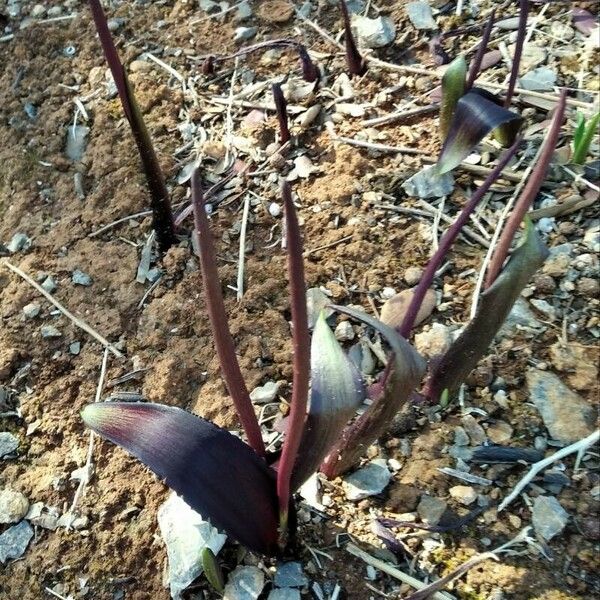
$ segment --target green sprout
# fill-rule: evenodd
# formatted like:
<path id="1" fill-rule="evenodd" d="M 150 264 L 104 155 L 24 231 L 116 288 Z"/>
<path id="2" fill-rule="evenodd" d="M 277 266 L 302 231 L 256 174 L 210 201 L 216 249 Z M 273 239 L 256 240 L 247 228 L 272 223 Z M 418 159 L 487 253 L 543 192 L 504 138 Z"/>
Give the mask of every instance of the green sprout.
<path id="1" fill-rule="evenodd" d="M 592 117 L 588 121 L 582 113 L 578 113 L 577 119 L 577 124 L 573 139 L 573 153 L 571 162 L 580 165 L 584 163 L 589 151 L 592 139 L 598 128 L 600 120 L 600 111 Z"/>

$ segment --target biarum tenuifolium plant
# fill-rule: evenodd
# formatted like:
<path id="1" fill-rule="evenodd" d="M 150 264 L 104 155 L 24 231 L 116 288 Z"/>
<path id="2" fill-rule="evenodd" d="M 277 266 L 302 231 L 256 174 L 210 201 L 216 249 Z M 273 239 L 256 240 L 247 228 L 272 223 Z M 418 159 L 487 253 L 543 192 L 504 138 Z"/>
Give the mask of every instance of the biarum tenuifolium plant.
<path id="1" fill-rule="evenodd" d="M 582 165 L 586 160 L 593 137 L 598 132 L 598 128 L 600 121 L 600 112 L 598 112 L 587 121 L 585 117 L 582 113 L 578 113 L 577 118 L 577 125 L 574 133 L 573 142 L 573 151 L 571 159 L 571 163 Z"/>

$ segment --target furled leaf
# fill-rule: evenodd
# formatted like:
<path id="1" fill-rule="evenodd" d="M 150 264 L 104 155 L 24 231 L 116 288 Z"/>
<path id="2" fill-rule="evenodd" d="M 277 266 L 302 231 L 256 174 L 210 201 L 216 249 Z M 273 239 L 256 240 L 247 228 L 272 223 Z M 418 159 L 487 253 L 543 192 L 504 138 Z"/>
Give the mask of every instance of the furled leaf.
<path id="1" fill-rule="evenodd" d="M 577 125 L 573 135 L 573 149 L 575 153 L 581 142 L 583 138 L 586 126 L 586 120 L 584 114 L 578 111 L 577 116 Z"/>
<path id="2" fill-rule="evenodd" d="M 365 390 L 362 378 L 354 364 L 345 353 L 329 327 L 322 312 L 315 327 L 311 343 L 311 390 L 306 422 L 292 478 L 292 490 L 296 489 L 316 470 L 339 437 L 344 427 L 350 420 L 365 397 Z"/>
<path id="3" fill-rule="evenodd" d="M 583 131 L 580 133 L 580 126 L 581 120 L 578 124 L 574 137 L 574 150 L 572 160 L 573 164 L 583 164 L 586 158 L 594 135 L 597 133 L 600 120 L 600 112 L 594 115 L 586 124 L 585 119 L 583 119 Z"/>
<path id="4" fill-rule="evenodd" d="M 522 117 L 500 106 L 496 98 L 486 91 L 478 88 L 472 88 L 469 92 L 462 96 L 458 102 L 451 122 L 449 131 L 443 146 L 437 165 L 439 172 L 444 173 L 454 169 L 475 147 L 483 138 L 493 130 L 502 126 L 505 133 L 504 137 L 507 142 L 511 136 L 513 142 L 523 121 Z M 512 134 L 508 135 L 509 129 Z"/>
<path id="5" fill-rule="evenodd" d="M 223 573 L 217 560 L 215 555 L 209 547 L 204 547 L 201 553 L 201 562 L 206 577 L 208 581 L 219 594 L 223 594 L 225 585 Z"/>
<path id="6" fill-rule="evenodd" d="M 235 436 L 209 422 L 179 408 L 157 404 L 108 402 L 87 405 L 82 412 L 82 418 L 89 427 L 103 437 L 121 446 L 135 456 L 161 478 L 195 510 L 246 547 L 261 554 L 272 555 L 277 552 L 278 511 L 274 472 L 252 449 Z"/>
<path id="7" fill-rule="evenodd" d="M 389 356 L 390 368 L 386 375 L 382 393 L 374 399 L 371 405 L 356 421 L 346 428 L 341 437 L 322 465 L 321 470 L 329 478 L 337 476 L 353 466 L 369 447 L 390 425 L 394 416 L 409 399 L 411 394 L 420 381 L 425 369 L 425 362 L 409 343 L 394 330 L 366 313 L 346 307 L 334 306 L 333 308 L 358 320 L 373 328 L 383 336 L 392 349 L 393 354 Z"/>
<path id="8" fill-rule="evenodd" d="M 442 78 L 442 101 L 440 107 L 440 133 L 442 141 L 446 139 L 454 112 L 459 99 L 463 96 L 465 89 L 465 81 L 467 69 L 467 65 L 464 57 L 460 56 L 453 61 L 449 65 Z"/>
<path id="9" fill-rule="evenodd" d="M 448 389 L 450 394 L 454 393 L 483 356 L 508 315 L 523 289 L 532 276 L 543 263 L 549 252 L 537 234 L 531 222 L 527 219 L 525 238 L 512 255 L 508 263 L 494 282 L 481 296 L 477 313 L 433 370 L 425 392 L 428 397 L 436 400 L 440 398 L 444 390 Z"/>

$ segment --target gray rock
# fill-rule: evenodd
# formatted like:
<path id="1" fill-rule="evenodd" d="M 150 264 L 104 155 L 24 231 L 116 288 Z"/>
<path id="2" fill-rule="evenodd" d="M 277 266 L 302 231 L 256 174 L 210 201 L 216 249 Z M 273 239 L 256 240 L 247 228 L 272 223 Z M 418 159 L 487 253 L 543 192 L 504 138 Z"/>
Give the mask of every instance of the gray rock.
<path id="1" fill-rule="evenodd" d="M 81 350 L 81 343 L 78 341 L 74 341 L 76 342 L 72 342 L 69 346 L 69 352 L 73 355 L 79 355 L 79 354 Z"/>
<path id="2" fill-rule="evenodd" d="M 355 333 L 351 323 L 348 321 L 341 321 L 335 328 L 334 334 L 337 340 L 341 342 L 346 341 L 350 341 L 354 339 Z"/>
<path id="3" fill-rule="evenodd" d="M 546 61 L 547 56 L 547 52 L 545 48 L 538 46 L 531 42 L 524 46 L 522 55 L 521 64 L 522 71 L 526 72 L 538 66 Z M 509 45 L 509 50 L 511 57 L 514 56 L 515 48 L 515 44 Z"/>
<path id="4" fill-rule="evenodd" d="M 502 30 L 509 31 L 515 30 L 518 28 L 519 18 L 518 16 L 514 17 L 511 17 L 499 20 L 495 24 L 498 28 Z"/>
<path id="5" fill-rule="evenodd" d="M 287 562 L 278 564 L 274 579 L 275 586 L 282 588 L 302 587 L 309 584 L 309 582 L 303 571 L 302 564 L 299 562 Z"/>
<path id="6" fill-rule="evenodd" d="M 549 255 L 543 265 L 542 268 L 543 273 L 555 277 L 561 277 L 565 275 L 572 263 L 573 245 L 569 243 L 564 243 L 550 249 Z"/>
<path id="7" fill-rule="evenodd" d="M 546 67 L 539 67 L 525 74 L 520 80 L 520 87 L 528 90 L 541 91 L 552 91 L 556 83 L 557 75 L 553 70 Z"/>
<path id="8" fill-rule="evenodd" d="M 26 102 L 23 107 L 26 114 L 31 120 L 35 120 L 37 116 L 38 112 L 38 108 L 32 103 L 30 102 Z"/>
<path id="9" fill-rule="evenodd" d="M 167 548 L 169 584 L 172 598 L 177 599 L 181 597 L 181 592 L 195 580 L 202 572 L 202 566 L 199 558 L 203 549 L 208 546 L 215 555 L 219 552 L 227 538 L 194 511 L 178 496 L 173 492 L 158 510 L 158 522 L 161 534 Z"/>
<path id="10" fill-rule="evenodd" d="M 16 523 L 22 520 L 28 511 L 29 505 L 28 499 L 20 492 L 7 488 L 0 489 L 0 523 Z"/>
<path id="11" fill-rule="evenodd" d="M 43 338 L 55 338 L 62 337 L 62 333 L 55 327 L 51 325 L 43 325 L 40 329 L 41 334 Z"/>
<path id="12" fill-rule="evenodd" d="M 265 583 L 262 570 L 254 566 L 238 566 L 229 576 L 224 594 L 224 600 L 256 600 L 261 593 Z"/>
<path id="13" fill-rule="evenodd" d="M 428 30 L 437 29 L 437 25 L 433 17 L 431 8 L 427 2 L 421 1 L 415 1 L 407 4 L 407 14 L 412 24 L 416 29 L 423 30 Z"/>
<path id="14" fill-rule="evenodd" d="M 0 432 L 0 458 L 14 453 L 17 449 L 19 445 L 19 440 L 12 433 L 8 432 Z"/>
<path id="15" fill-rule="evenodd" d="M 31 505 L 25 517 L 29 522 L 36 526 L 53 531 L 57 529 L 59 518 L 59 510 L 55 507 L 46 507 L 43 502 L 38 502 Z"/>
<path id="16" fill-rule="evenodd" d="M 238 22 L 243 21 L 252 17 L 253 15 L 253 11 L 250 3 L 246 0 L 241 3 L 238 7 L 234 19 Z"/>
<path id="17" fill-rule="evenodd" d="M 417 512 L 420 516 L 421 520 L 431 525 L 437 525 L 447 508 L 447 503 L 441 499 L 427 495 L 423 495 L 417 507 Z"/>
<path id="18" fill-rule="evenodd" d="M 199 0 L 199 8 L 207 13 L 217 12 L 221 11 L 220 5 L 212 0 Z"/>
<path id="19" fill-rule="evenodd" d="M 78 269 L 75 269 L 72 274 L 72 282 L 76 285 L 86 286 L 87 287 L 92 285 L 92 278 L 86 273 Z"/>
<path id="20" fill-rule="evenodd" d="M 585 246 L 594 252 L 599 253 L 600 251 L 600 226 L 596 225 L 586 230 L 583 238 L 583 242 Z"/>
<path id="21" fill-rule="evenodd" d="M 245 41 L 249 40 L 255 36 L 258 30 L 257 27 L 238 27 L 235 31 L 234 37 L 234 41 L 238 42 L 241 41 Z"/>
<path id="22" fill-rule="evenodd" d="M 41 310 L 41 306 L 37 303 L 33 302 L 28 304 L 23 307 L 22 311 L 26 319 L 32 319 L 38 316 Z"/>
<path id="23" fill-rule="evenodd" d="M 301 600 L 300 590 L 292 588 L 282 588 L 280 589 L 273 589 L 269 594 L 267 600 Z"/>
<path id="24" fill-rule="evenodd" d="M 251 401 L 261 404 L 269 403 L 274 401 L 277 396 L 280 385 L 278 382 L 268 381 L 262 386 L 257 386 L 250 394 Z"/>
<path id="25" fill-rule="evenodd" d="M 48 9 L 47 13 L 48 17 L 52 18 L 55 17 L 60 16 L 63 12 L 63 7 L 59 5 L 57 5 Z"/>
<path id="26" fill-rule="evenodd" d="M 324 311 L 325 318 L 327 318 L 333 314 L 333 310 L 327 306 L 333 302 L 320 288 L 307 288 L 306 295 L 309 328 L 313 329 L 319 317 L 321 311 Z"/>
<path id="27" fill-rule="evenodd" d="M 26 234 L 18 232 L 14 234 L 7 246 L 8 251 L 12 254 L 19 252 L 28 250 L 32 244 L 32 240 Z"/>
<path id="28" fill-rule="evenodd" d="M 381 493 L 390 481 L 391 475 L 387 467 L 386 461 L 382 459 L 378 459 L 372 461 L 364 467 L 353 473 L 344 480 L 343 485 L 347 499 L 355 501 L 359 500 Z"/>
<path id="29" fill-rule="evenodd" d="M 470 444 L 470 440 L 464 428 L 460 426 L 454 427 L 454 441 L 457 446 L 467 446 Z"/>
<path id="30" fill-rule="evenodd" d="M 90 131 L 89 127 L 82 125 L 76 125 L 75 127 L 69 126 L 67 130 L 67 140 L 65 153 L 69 159 L 76 162 L 81 160 L 85 151 L 87 145 L 89 132 Z"/>
<path id="31" fill-rule="evenodd" d="M 454 179 L 451 173 L 438 174 L 434 166 L 427 166 L 413 175 L 402 184 L 403 188 L 409 196 L 415 196 L 424 199 L 429 198 L 446 196 L 452 193 L 454 186 Z"/>
<path id="32" fill-rule="evenodd" d="M 558 315 L 557 309 L 545 300 L 537 298 L 533 298 L 529 301 L 534 307 L 537 310 L 544 314 L 547 319 L 551 321 L 555 321 L 557 319 Z"/>
<path id="33" fill-rule="evenodd" d="M 150 269 L 149 269 L 146 276 L 148 281 L 152 283 L 155 283 L 162 275 L 162 271 L 160 268 L 154 267 Z"/>
<path id="34" fill-rule="evenodd" d="M 538 496 L 534 501 L 532 512 L 532 520 L 535 530 L 547 541 L 551 540 L 553 537 L 562 532 L 568 521 L 569 515 L 554 496 Z"/>
<path id="35" fill-rule="evenodd" d="M 16 559 L 21 557 L 24 553 L 28 545 L 34 534 L 33 528 L 25 519 L 18 524 L 11 527 L 0 535 L 0 562 L 5 563 L 10 559 Z"/>
<path id="36" fill-rule="evenodd" d="M 51 276 L 49 276 L 45 278 L 45 279 L 41 284 L 42 288 L 49 293 L 53 293 L 57 289 L 57 285 L 55 279 Z"/>
<path id="37" fill-rule="evenodd" d="M 566 443 L 573 443 L 591 434 L 594 430 L 594 416 L 592 407 L 579 396 L 562 383 L 561 379 L 551 372 L 530 368 L 526 374 L 527 385 L 531 399 L 540 413 L 546 427 L 553 438 Z"/>
<path id="38" fill-rule="evenodd" d="M 531 333 L 536 333 L 545 328 L 543 324 L 537 319 L 529 307 L 527 301 L 523 298 L 518 298 L 510 312 L 498 335 L 500 337 L 505 337 L 513 335 L 515 331 L 523 331 Z"/>
<path id="39" fill-rule="evenodd" d="M 470 439 L 471 445 L 479 445 L 484 444 L 487 440 L 487 436 L 483 428 L 470 413 L 462 417 L 461 422 L 464 429 Z"/>
<path id="40" fill-rule="evenodd" d="M 352 24 L 355 30 L 359 40 L 360 46 L 374 49 L 384 47 L 390 44 L 394 41 L 396 34 L 395 26 L 392 20 L 388 17 L 378 17 L 374 19 L 361 16 L 355 16 L 352 20 Z"/>
<path id="41" fill-rule="evenodd" d="M 452 342 L 452 336 L 448 326 L 438 323 L 433 323 L 430 329 L 419 333 L 415 335 L 415 347 L 420 354 L 428 358 L 431 358 L 445 353 L 449 348 Z"/>

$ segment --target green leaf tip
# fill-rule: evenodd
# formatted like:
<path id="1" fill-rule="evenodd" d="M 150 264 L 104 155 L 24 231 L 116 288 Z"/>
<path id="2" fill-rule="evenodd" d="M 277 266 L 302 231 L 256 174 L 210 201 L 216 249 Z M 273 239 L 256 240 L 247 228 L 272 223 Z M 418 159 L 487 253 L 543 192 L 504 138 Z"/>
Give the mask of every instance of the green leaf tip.
<path id="1" fill-rule="evenodd" d="M 201 552 L 201 563 L 207 580 L 214 589 L 220 594 L 224 594 L 224 578 L 223 573 L 214 553 L 209 547 L 205 547 Z"/>

